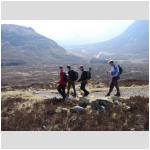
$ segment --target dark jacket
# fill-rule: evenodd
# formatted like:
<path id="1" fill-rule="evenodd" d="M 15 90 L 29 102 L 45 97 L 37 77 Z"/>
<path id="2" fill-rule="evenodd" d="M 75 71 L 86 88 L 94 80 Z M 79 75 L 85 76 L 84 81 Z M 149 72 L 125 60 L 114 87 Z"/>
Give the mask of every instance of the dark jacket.
<path id="1" fill-rule="evenodd" d="M 75 71 L 71 70 L 69 71 L 68 72 L 68 77 L 69 81 L 73 81 L 74 72 Z"/>
<path id="2" fill-rule="evenodd" d="M 77 81 L 81 82 L 79 81 L 83 81 L 87 80 L 87 75 L 86 71 L 83 71 L 79 80 Z"/>

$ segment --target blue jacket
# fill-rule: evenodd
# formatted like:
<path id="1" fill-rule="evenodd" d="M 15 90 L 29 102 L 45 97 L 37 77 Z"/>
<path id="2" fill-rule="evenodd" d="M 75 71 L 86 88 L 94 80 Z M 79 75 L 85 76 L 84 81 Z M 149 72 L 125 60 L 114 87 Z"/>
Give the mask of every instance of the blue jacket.
<path id="1" fill-rule="evenodd" d="M 111 67 L 111 76 L 114 77 L 118 77 L 120 74 L 119 70 L 119 66 L 117 64 L 113 64 L 115 65 Z"/>

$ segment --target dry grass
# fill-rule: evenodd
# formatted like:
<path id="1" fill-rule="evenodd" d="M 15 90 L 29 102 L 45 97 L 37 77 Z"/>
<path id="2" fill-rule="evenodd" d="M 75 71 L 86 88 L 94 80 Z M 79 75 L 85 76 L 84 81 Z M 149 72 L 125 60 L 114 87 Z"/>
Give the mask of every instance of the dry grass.
<path id="1" fill-rule="evenodd" d="M 40 131 L 44 130 L 61 131 L 108 131 L 112 130 L 113 131 L 118 131 L 139 130 L 137 131 L 149 130 L 149 117 L 148 98 L 142 97 L 132 97 L 126 100 L 122 100 L 121 104 L 119 105 L 112 104 L 108 106 L 105 110 L 100 112 L 98 111 L 92 111 L 90 107 L 81 113 L 71 113 L 70 108 L 78 104 L 78 101 L 74 100 L 71 101 L 61 102 L 60 99 L 50 99 L 37 101 L 33 103 L 29 106 L 23 105 L 25 103 L 30 101 L 21 97 L 11 98 L 9 96 L 8 100 L 2 101 L 2 131 Z M 22 105 L 22 108 L 18 106 Z M 127 109 L 127 105 L 128 107 L 130 109 Z"/>
<path id="2" fill-rule="evenodd" d="M 129 80 L 121 80 L 120 83 L 121 86 L 128 86 L 126 87 L 130 86 L 134 86 L 132 85 L 136 86 L 149 85 L 149 81 L 147 80 L 141 80 L 131 79 L 133 80 L 129 79 L 131 80 L 127 79 Z"/>
<path id="3" fill-rule="evenodd" d="M 16 90 L 12 91 L 6 91 L 1 93 L 2 102 L 3 101 L 4 101 L 11 97 L 12 98 L 19 98 L 31 100 L 40 100 L 42 99 L 38 96 L 33 95 L 32 93 L 26 90 Z"/>
<path id="4" fill-rule="evenodd" d="M 56 87 L 54 81 L 57 81 L 59 78 L 59 66 L 60 64 L 45 64 L 46 65 L 40 64 L 42 65 L 22 66 L 8 66 L 2 67 L 2 75 L 1 73 L 2 79 L 2 90 L 5 90 L 10 87 L 13 89 L 22 89 L 31 87 L 42 88 L 51 89 Z M 129 86 L 132 84 L 148 84 L 149 74 L 148 63 L 138 64 L 131 64 L 133 63 L 128 64 L 124 63 L 126 64 L 122 64 L 122 66 L 124 70 L 123 74 L 121 76 L 121 80 L 123 80 L 121 84 Z M 107 85 L 107 76 L 106 72 L 109 68 L 109 66 L 105 64 L 90 64 L 90 67 L 92 67 L 92 80 L 94 80 L 90 83 L 94 85 L 93 86 L 99 82 L 103 82 L 104 86 Z M 80 72 L 78 69 L 79 65 L 80 64 L 72 64 L 73 68 L 77 71 Z M 89 64 L 83 64 L 87 70 L 89 68 Z M 102 88 L 102 84 L 97 86 L 99 87 L 97 88 Z M 67 64 L 61 64 L 62 65 L 66 68 Z M 125 79 L 126 80 L 128 81 L 126 83 Z"/>

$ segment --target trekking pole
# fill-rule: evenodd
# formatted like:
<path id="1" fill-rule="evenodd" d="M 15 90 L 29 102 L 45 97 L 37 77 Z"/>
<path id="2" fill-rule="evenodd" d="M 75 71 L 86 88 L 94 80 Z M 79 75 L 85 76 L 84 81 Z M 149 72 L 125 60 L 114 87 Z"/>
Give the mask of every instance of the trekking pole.
<path id="1" fill-rule="evenodd" d="M 109 72 L 107 70 L 107 79 L 108 83 L 107 81 L 109 87 L 110 84 L 109 77 Z"/>

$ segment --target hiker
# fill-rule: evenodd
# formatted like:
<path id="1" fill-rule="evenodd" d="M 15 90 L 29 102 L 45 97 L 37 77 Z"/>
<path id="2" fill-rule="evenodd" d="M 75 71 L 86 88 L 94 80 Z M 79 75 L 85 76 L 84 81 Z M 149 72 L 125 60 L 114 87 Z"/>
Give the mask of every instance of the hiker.
<path id="1" fill-rule="evenodd" d="M 64 101 L 65 100 L 66 96 L 65 90 L 67 82 L 67 76 L 65 72 L 63 71 L 63 67 L 61 66 L 59 67 L 60 71 L 60 79 L 58 83 L 59 83 L 58 88 L 57 87 L 58 92 L 62 95 Z"/>
<path id="2" fill-rule="evenodd" d="M 70 90 L 71 86 L 72 87 L 74 92 L 73 97 L 76 97 L 76 91 L 75 86 L 75 82 L 78 78 L 78 73 L 70 68 L 72 67 L 68 65 L 67 67 L 68 71 L 68 86 L 67 91 L 68 89 L 67 94 L 67 96 L 69 96 Z"/>
<path id="3" fill-rule="evenodd" d="M 88 74 L 88 80 L 92 79 L 91 78 L 91 73 L 92 69 L 93 68 L 89 67 L 89 71 L 87 72 Z"/>
<path id="4" fill-rule="evenodd" d="M 79 67 L 79 68 L 82 73 L 81 74 L 80 80 L 79 78 L 78 82 L 81 82 L 81 84 L 80 88 L 83 92 L 84 90 L 84 96 L 88 96 L 89 95 L 89 91 L 86 90 L 86 86 L 88 82 L 89 79 L 88 74 L 89 71 L 84 71 L 84 67 L 82 66 Z"/>
<path id="5" fill-rule="evenodd" d="M 120 91 L 118 83 L 118 81 L 120 78 L 120 76 L 119 65 L 115 64 L 113 60 L 111 60 L 108 62 L 111 67 L 111 70 L 106 73 L 108 74 L 109 72 L 112 78 L 110 85 L 109 91 L 106 96 L 110 96 L 111 93 L 114 87 L 116 88 L 117 92 L 115 95 L 116 96 L 120 96 Z"/>

